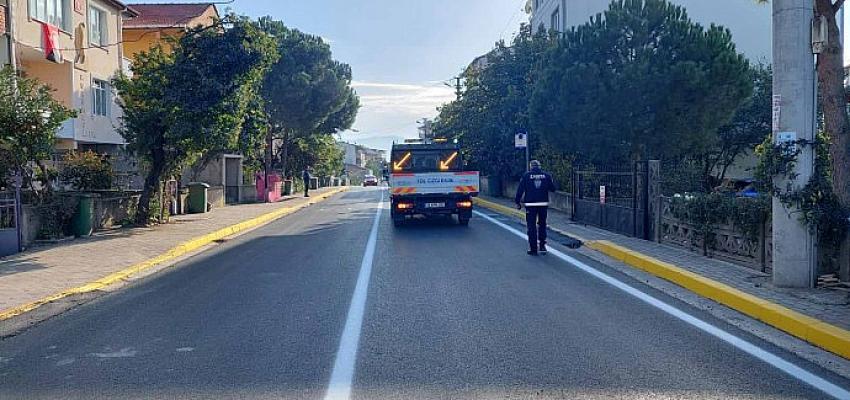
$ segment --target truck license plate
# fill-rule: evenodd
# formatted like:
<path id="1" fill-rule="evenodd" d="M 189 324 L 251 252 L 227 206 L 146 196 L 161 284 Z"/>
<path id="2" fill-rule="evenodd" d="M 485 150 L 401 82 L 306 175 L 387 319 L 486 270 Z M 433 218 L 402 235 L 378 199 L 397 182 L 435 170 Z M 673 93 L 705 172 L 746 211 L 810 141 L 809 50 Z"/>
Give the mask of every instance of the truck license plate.
<path id="1" fill-rule="evenodd" d="M 446 203 L 426 203 L 425 206 L 427 208 L 444 208 Z"/>

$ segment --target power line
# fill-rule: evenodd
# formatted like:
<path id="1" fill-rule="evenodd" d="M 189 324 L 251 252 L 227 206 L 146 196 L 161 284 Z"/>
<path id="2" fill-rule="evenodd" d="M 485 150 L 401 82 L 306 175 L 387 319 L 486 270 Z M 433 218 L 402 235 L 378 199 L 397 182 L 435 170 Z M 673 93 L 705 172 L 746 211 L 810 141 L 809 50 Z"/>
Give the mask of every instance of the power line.
<path id="1" fill-rule="evenodd" d="M 525 8 L 524 6 L 516 10 L 514 13 L 507 22 L 504 27 L 501 31 L 498 38 L 502 39 L 506 31 L 514 21 L 514 20 L 520 12 L 524 12 Z"/>

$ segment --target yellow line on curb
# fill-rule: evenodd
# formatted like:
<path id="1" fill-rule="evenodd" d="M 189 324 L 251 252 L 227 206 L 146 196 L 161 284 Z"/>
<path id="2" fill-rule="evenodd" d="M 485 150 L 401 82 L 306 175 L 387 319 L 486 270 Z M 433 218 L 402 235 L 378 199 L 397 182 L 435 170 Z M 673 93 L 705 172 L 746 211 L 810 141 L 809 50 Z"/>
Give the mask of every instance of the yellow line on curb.
<path id="1" fill-rule="evenodd" d="M 42 306 L 70 296 L 94 292 L 130 278 L 149 269 L 197 250 L 216 241 L 266 224 L 314 204 L 321 202 L 336 194 L 346 191 L 348 187 L 340 187 L 328 191 L 304 203 L 290 207 L 285 207 L 251 219 L 221 229 L 205 235 L 186 241 L 159 255 L 84 285 L 51 295 L 33 302 L 12 308 L 0 313 L 0 322 L 32 311 Z"/>
<path id="2" fill-rule="evenodd" d="M 588 247 L 636 268 L 676 284 L 701 296 L 715 301 L 828 351 L 850 360 L 850 332 L 838 327 L 800 313 L 783 306 L 770 302 L 727 285 L 702 276 L 682 268 L 605 240 L 580 240 Z M 483 199 L 477 198 L 476 203 L 488 209 L 524 220 L 524 212 Z"/>

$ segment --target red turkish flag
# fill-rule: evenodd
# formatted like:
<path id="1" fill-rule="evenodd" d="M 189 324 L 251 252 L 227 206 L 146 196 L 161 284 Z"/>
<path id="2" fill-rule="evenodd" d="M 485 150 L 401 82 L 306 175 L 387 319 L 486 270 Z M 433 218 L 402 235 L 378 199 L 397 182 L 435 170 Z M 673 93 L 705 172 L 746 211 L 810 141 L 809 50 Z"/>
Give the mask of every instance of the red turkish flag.
<path id="1" fill-rule="evenodd" d="M 46 59 L 58 63 L 62 63 L 63 61 L 62 55 L 59 49 L 59 31 L 58 27 L 43 23 L 42 23 L 44 39 L 44 50 Z"/>

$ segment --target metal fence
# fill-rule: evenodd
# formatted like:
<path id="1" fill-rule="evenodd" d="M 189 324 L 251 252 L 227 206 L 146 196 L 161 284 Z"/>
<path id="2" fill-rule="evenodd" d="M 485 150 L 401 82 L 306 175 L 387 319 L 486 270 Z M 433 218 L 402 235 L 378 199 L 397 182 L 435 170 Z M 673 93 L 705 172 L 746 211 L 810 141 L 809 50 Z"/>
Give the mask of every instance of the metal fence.
<path id="1" fill-rule="evenodd" d="M 574 171 L 572 175 L 572 202 L 573 208 L 572 217 L 574 221 L 599 227 L 611 231 L 644 239 L 651 239 L 651 225 L 649 219 L 649 171 L 647 161 L 636 162 L 629 167 L 613 167 Z"/>
<path id="2" fill-rule="evenodd" d="M 4 191 L 0 193 L 0 256 L 6 256 L 20 252 L 19 212 L 18 207 L 18 200 L 14 191 Z"/>

